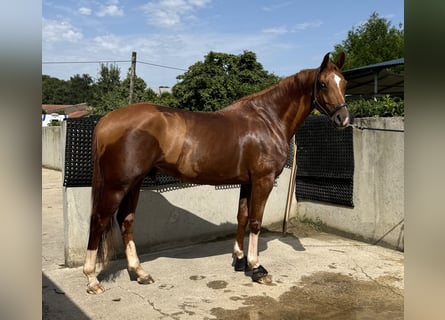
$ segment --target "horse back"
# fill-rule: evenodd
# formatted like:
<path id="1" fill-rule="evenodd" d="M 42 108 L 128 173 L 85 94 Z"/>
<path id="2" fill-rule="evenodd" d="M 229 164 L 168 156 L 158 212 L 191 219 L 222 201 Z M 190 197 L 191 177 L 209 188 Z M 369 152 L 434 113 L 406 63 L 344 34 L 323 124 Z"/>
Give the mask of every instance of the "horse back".
<path id="1" fill-rule="evenodd" d="M 188 182 L 206 184 L 244 183 L 249 181 L 252 172 L 258 172 L 258 170 L 281 171 L 283 160 L 282 143 L 271 141 L 271 135 L 263 128 L 264 124 L 247 112 L 229 109 L 219 112 L 206 113 L 188 111 L 144 103 L 127 106 L 116 110 L 103 117 L 96 127 L 95 136 L 99 155 L 110 159 L 122 168 L 131 165 L 127 170 L 134 171 L 132 175 L 141 174 L 154 168 Z"/>

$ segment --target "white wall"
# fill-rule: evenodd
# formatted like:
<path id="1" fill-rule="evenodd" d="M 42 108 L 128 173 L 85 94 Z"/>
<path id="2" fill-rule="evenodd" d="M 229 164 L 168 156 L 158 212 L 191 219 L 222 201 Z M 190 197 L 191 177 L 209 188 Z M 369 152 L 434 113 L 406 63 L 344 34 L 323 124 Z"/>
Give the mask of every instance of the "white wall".
<path id="1" fill-rule="evenodd" d="M 58 170 L 62 170 L 63 166 L 64 149 L 65 141 L 65 129 L 66 122 L 63 122 L 63 126 L 56 126 L 42 127 L 42 166 L 49 168 Z"/>

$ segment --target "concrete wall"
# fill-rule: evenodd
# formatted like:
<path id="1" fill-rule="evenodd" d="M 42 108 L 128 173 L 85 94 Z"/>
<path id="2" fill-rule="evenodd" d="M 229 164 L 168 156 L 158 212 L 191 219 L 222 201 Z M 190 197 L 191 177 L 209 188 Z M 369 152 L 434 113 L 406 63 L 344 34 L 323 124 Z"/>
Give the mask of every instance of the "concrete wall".
<path id="1" fill-rule="evenodd" d="M 63 164 L 64 149 L 65 139 L 65 133 L 64 126 L 50 126 L 48 127 L 42 127 L 42 166 L 49 168 L 58 170 L 62 170 Z M 64 122 L 62 123 L 65 125 L 67 124 Z"/>
<path id="2" fill-rule="evenodd" d="M 329 230 L 366 241 L 383 245 L 403 250 L 404 246 L 404 132 L 364 130 L 354 128 L 353 136 L 355 165 L 353 199 L 355 207 L 351 208 L 310 201 L 298 201 L 298 215 L 301 220 L 309 220 L 323 225 Z M 404 130 L 404 118 L 365 118 L 355 120 L 354 123 L 360 127 Z"/>
<path id="3" fill-rule="evenodd" d="M 136 214 L 134 232 L 138 253 L 142 253 L 165 248 L 179 246 L 214 239 L 218 237 L 230 235 L 236 233 L 239 188 L 222 189 L 214 186 L 201 185 L 188 188 L 168 190 L 145 189 L 141 190 Z M 64 207 L 65 245 L 65 264 L 71 267 L 83 264 L 88 238 L 90 210 L 91 204 L 91 187 L 78 187 L 76 188 L 64 188 L 63 203 Z M 263 221 L 263 226 L 283 221 L 285 210 L 290 174 L 290 169 L 286 169 L 277 180 L 276 185 L 273 189 L 266 206 Z M 118 252 L 123 253 L 123 248 L 120 235 L 116 232 L 116 241 Z M 294 196 L 290 216 L 296 218 L 296 201 Z"/>

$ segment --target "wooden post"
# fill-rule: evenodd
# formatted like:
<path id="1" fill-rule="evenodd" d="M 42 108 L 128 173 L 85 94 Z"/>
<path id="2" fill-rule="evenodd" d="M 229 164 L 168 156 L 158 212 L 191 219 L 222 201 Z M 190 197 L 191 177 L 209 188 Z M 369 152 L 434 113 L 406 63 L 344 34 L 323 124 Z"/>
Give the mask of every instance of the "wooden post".
<path id="1" fill-rule="evenodd" d="M 129 104 L 132 104 L 133 102 L 133 96 L 134 86 L 136 67 L 136 52 L 132 52 L 131 64 L 130 71 L 130 79 L 129 100 Z"/>
<path id="2" fill-rule="evenodd" d="M 291 171 L 289 184 L 287 198 L 286 206 L 285 211 L 285 215 L 283 223 L 283 233 L 286 234 L 287 232 L 287 228 L 292 201 L 292 199 L 295 187 L 296 179 L 296 173 L 297 165 L 296 158 L 297 150 L 296 139 L 295 134 L 292 139 L 293 151 L 293 157 Z"/>

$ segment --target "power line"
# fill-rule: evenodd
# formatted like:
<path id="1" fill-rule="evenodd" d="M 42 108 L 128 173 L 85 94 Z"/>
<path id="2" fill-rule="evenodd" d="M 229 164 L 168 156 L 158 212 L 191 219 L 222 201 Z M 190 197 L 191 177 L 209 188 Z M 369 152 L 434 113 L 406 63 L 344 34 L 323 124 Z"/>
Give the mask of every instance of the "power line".
<path id="1" fill-rule="evenodd" d="M 41 63 L 44 64 L 89 64 L 108 63 L 129 63 L 132 61 L 130 60 L 98 60 L 96 61 L 45 61 Z"/>
<path id="2" fill-rule="evenodd" d="M 136 61 L 139 63 L 153 66 L 165 68 L 177 70 L 183 71 L 187 71 L 187 69 L 180 68 L 176 67 L 174 67 L 163 65 L 151 63 L 140 61 Z"/>
<path id="3" fill-rule="evenodd" d="M 131 63 L 131 60 L 96 60 L 94 61 L 43 61 L 42 64 L 90 64 L 109 63 Z M 183 71 L 187 71 L 187 69 L 164 65 L 151 63 L 143 61 L 135 61 L 138 63 L 152 66 L 157 67 L 170 69 Z"/>

